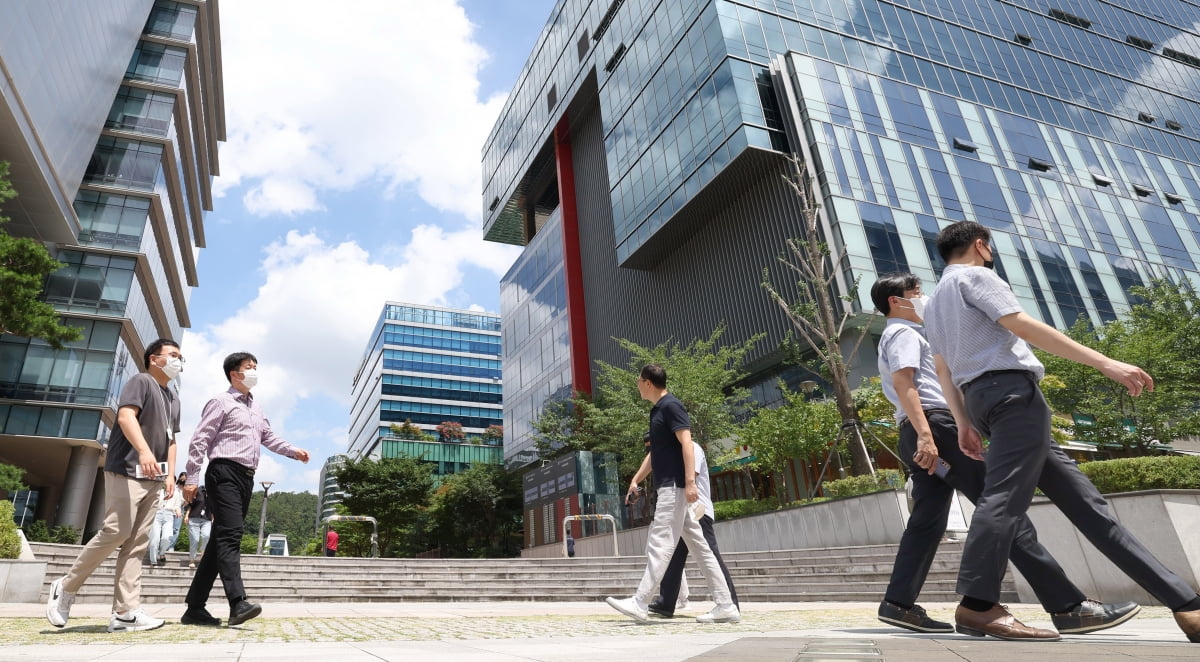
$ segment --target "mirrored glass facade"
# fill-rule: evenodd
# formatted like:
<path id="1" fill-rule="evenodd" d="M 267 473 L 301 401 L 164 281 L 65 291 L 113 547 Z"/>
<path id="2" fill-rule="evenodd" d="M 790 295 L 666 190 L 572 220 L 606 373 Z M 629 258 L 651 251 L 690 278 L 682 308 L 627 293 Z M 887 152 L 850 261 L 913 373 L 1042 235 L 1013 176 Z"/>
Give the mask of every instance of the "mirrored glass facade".
<path id="1" fill-rule="evenodd" d="M 554 393 L 570 393 L 572 375 L 556 352 L 622 365 L 628 359 L 610 339 L 623 337 L 645 345 L 706 336 L 720 324 L 733 343 L 763 332 L 767 336 L 748 357 L 749 385 L 772 383 L 782 370 L 779 346 L 790 327 L 760 288 L 764 269 L 793 298 L 796 290 L 774 262 L 788 238 L 802 236 L 798 205 L 782 177 L 790 154 L 808 159 L 829 222 L 825 230 L 835 250 L 847 252 L 838 284 L 856 312 L 871 313 L 868 288 L 881 273 L 908 269 L 933 285 L 943 266 L 932 244 L 939 229 L 957 220 L 974 219 L 995 230 L 999 269 L 1029 312 L 1062 329 L 1082 316 L 1095 322 L 1113 319 L 1131 304 L 1127 290 L 1159 275 L 1200 285 L 1200 89 L 1200 4 L 1185 0 L 564 0 L 557 2 L 482 152 L 484 235 L 490 240 L 524 245 L 526 256 L 556 242 L 563 276 L 542 299 L 562 301 L 561 343 L 535 349 L 530 321 L 517 315 L 538 271 L 536 259 L 524 256 L 502 282 L 510 431 L 508 458 L 529 457 L 528 427 Z M 855 379 L 872 373 L 875 360 L 851 357 Z"/>
<path id="2" fill-rule="evenodd" d="M 488 426 L 503 425 L 503 389 L 501 353 L 501 326 L 499 317 L 483 313 L 388 302 L 383 309 L 353 384 L 353 403 L 350 415 L 349 457 L 389 457 L 386 449 L 407 448 L 404 444 L 388 446 L 386 442 L 397 440 L 390 427 L 410 422 L 426 434 L 438 436 L 437 426 L 448 421 L 460 423 L 467 437 L 461 442 L 440 441 L 452 446 L 481 443 Z M 500 451 L 498 443 L 491 443 L 498 464 Z M 493 457 L 486 453 L 477 457 Z"/>

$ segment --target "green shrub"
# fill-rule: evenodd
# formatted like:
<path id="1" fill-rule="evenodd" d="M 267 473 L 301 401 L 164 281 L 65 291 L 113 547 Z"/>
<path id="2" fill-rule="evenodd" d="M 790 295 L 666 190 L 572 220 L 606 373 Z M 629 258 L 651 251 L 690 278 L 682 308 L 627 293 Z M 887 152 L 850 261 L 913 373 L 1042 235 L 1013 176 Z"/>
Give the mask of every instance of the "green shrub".
<path id="1" fill-rule="evenodd" d="M 26 539 L 31 542 L 50 542 L 51 537 L 49 528 L 44 520 L 33 520 L 28 522 L 22 527 L 24 531 Z"/>
<path id="2" fill-rule="evenodd" d="M 778 509 L 779 503 L 774 497 L 760 500 L 752 499 L 739 499 L 714 502 L 714 513 L 718 521 L 740 517 Z"/>
<path id="3" fill-rule="evenodd" d="M 841 498 L 866 494 L 888 489 L 898 489 L 903 488 L 905 478 L 900 471 L 892 469 L 882 469 L 876 471 L 875 477 L 868 475 L 855 476 L 837 480 L 823 482 L 822 487 L 825 495 L 832 498 Z"/>
<path id="4" fill-rule="evenodd" d="M 7 501 L 0 501 L 0 559 L 15 559 L 19 557 L 21 549 L 21 544 L 14 518 L 14 507 L 12 503 Z"/>
<path id="5" fill-rule="evenodd" d="M 76 544 L 79 539 L 79 530 L 67 525 L 59 525 L 52 528 L 49 532 L 49 538 L 48 542 L 64 544 Z"/>
<path id="6" fill-rule="evenodd" d="M 1080 469 L 1096 486 L 1104 494 L 1156 489 L 1200 489 L 1200 456 L 1155 456 L 1087 462 L 1079 465 Z"/>

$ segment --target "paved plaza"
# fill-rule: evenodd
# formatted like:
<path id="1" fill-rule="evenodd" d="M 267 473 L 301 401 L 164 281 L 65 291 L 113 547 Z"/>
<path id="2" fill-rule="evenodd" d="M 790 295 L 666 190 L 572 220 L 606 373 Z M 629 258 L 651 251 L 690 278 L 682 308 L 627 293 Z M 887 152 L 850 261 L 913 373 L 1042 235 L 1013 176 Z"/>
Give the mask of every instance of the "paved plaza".
<path id="1" fill-rule="evenodd" d="M 492 603 L 277 603 L 264 605 L 264 616 L 235 628 L 203 628 L 178 625 L 183 605 L 149 605 L 146 610 L 169 621 L 165 627 L 150 632 L 107 634 L 108 605 L 76 604 L 68 627 L 59 630 L 47 625 L 40 604 L 0 604 L 0 662 L 200 660 L 209 661 L 275 660 L 335 662 L 383 661 L 490 662 L 667 662 L 698 661 L 795 662 L 885 660 L 1012 662 L 1019 655 L 1027 660 L 1084 661 L 1180 660 L 1200 658 L 1200 646 L 1188 643 L 1164 608 L 1147 608 L 1131 622 L 1105 632 L 1046 643 L 1007 642 L 956 635 L 919 635 L 888 627 L 875 620 L 875 603 L 747 603 L 741 624 L 700 625 L 691 617 L 712 605 L 694 604 L 687 617 L 637 624 L 600 603 L 493 602 Z M 1049 626 L 1048 616 L 1031 604 L 1012 608 L 1026 623 Z M 954 604 L 926 604 L 933 616 L 950 619 Z M 224 618 L 228 614 L 214 607 L 213 614 Z"/>

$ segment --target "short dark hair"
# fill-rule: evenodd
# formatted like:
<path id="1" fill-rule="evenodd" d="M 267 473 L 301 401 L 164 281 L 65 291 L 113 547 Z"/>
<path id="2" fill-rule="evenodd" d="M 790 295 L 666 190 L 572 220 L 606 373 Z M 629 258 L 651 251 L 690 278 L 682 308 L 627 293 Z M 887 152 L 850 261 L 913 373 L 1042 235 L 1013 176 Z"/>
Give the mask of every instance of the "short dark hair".
<path id="1" fill-rule="evenodd" d="M 940 231 L 936 239 L 936 245 L 941 258 L 947 261 L 959 257 L 978 239 L 982 239 L 990 244 L 991 236 L 990 230 L 981 224 L 973 221 L 961 221 L 948 226 Z"/>
<path id="2" fill-rule="evenodd" d="M 164 346 L 170 346 L 179 349 L 179 344 L 173 340 L 165 338 L 159 338 L 150 344 L 146 349 L 144 353 L 144 367 L 148 370 L 150 366 L 150 357 L 158 354 Z"/>
<path id="3" fill-rule="evenodd" d="M 224 359 L 223 366 L 224 372 L 227 379 L 231 384 L 231 372 L 238 370 L 243 362 L 251 359 L 257 363 L 257 359 L 254 355 L 247 352 L 236 352 L 229 355 Z"/>
<path id="4" fill-rule="evenodd" d="M 906 291 L 916 288 L 921 282 L 918 277 L 910 273 L 896 273 L 881 277 L 871 288 L 870 296 L 877 310 L 884 315 L 890 314 L 890 307 L 889 298 L 894 295 L 903 298 Z"/>
<path id="5" fill-rule="evenodd" d="M 647 364 L 640 370 L 640 378 L 646 379 L 657 388 L 664 389 L 667 383 L 667 375 L 666 371 L 661 365 L 655 364 Z"/>

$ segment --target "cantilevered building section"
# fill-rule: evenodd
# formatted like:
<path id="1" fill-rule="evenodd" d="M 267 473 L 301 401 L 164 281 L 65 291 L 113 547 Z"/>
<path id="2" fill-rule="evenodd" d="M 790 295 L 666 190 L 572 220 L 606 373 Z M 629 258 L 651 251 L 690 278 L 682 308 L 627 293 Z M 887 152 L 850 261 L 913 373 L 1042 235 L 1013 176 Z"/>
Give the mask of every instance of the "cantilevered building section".
<path id="1" fill-rule="evenodd" d="M 0 159 L 11 163 L 12 183 L 20 195 L 2 210 L 11 220 L 6 231 L 42 241 L 65 267 L 47 279 L 45 296 L 84 337 L 58 352 L 40 340 L 0 335 L 0 461 L 23 467 L 31 492 L 21 496 L 29 516 L 87 531 L 98 529 L 102 515 L 102 481 L 97 480 L 120 389 L 142 366 L 144 348 L 159 336 L 178 339 L 189 325 L 188 298 L 197 281 L 196 262 L 204 241 L 204 212 L 212 210 L 212 178 L 218 174 L 218 142 L 225 140 L 225 123 L 218 0 L 106 0 L 102 2 L 0 2 Z"/>
<path id="2" fill-rule="evenodd" d="M 943 268 L 931 241 L 941 227 L 961 219 L 978 220 L 995 230 L 999 267 L 1029 312 L 1061 328 L 1084 316 L 1098 323 L 1128 307 L 1128 289 L 1158 275 L 1199 284 L 1200 208 L 1200 6 L 1188 1 L 862 0 L 752 2 L 724 0 L 562 0 L 556 4 L 483 150 L 485 238 L 527 247 L 501 285 L 505 359 L 506 463 L 520 466 L 537 458 L 530 427 L 548 400 L 589 388 L 596 359 L 623 365 L 627 360 L 611 338 L 627 338 L 644 345 L 702 337 L 723 322 L 730 342 L 767 333 L 747 364 L 756 398 L 771 401 L 777 375 L 795 383 L 805 377 L 782 365 L 779 345 L 789 326 L 761 289 L 762 272 L 802 229 L 796 201 L 783 178 L 790 154 L 807 160 L 825 211 L 824 238 L 848 258 L 838 266 L 840 290 L 868 323 L 870 285 L 883 273 L 909 269 L 932 286 Z M 874 370 L 872 359 L 856 361 L 861 374 Z"/>

